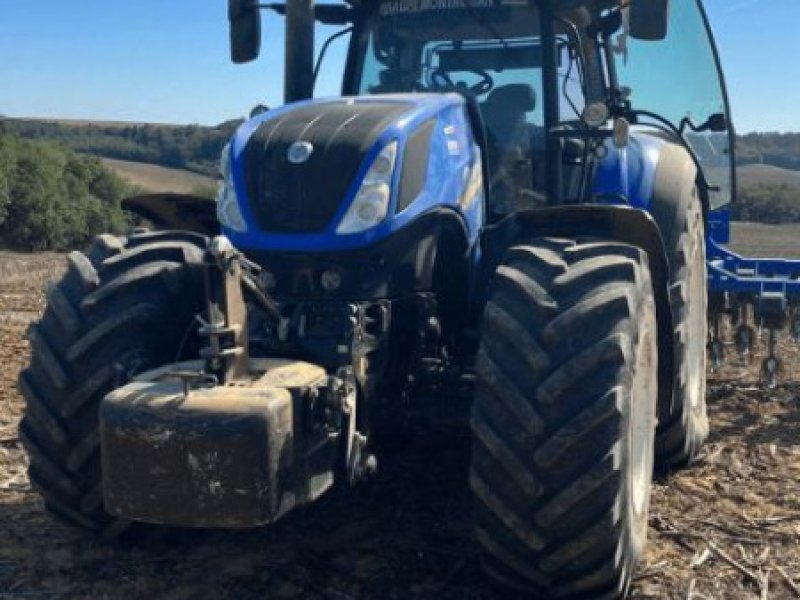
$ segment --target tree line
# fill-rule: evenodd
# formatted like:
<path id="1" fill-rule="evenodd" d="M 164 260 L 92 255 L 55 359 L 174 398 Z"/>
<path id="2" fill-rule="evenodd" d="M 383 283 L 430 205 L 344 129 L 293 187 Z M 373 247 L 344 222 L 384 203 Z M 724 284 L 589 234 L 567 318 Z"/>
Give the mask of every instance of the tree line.
<path id="1" fill-rule="evenodd" d="M 765 164 L 792 170 L 800 170 L 800 133 L 752 133 L 737 137 L 737 161 L 739 165 L 754 164 Z"/>
<path id="2" fill-rule="evenodd" d="M 120 200 L 134 192 L 123 180 L 103 166 L 97 158 L 81 155 L 54 142 L 25 140 L 0 129 L 0 246 L 6 249 L 27 251 L 62 250 L 84 247 L 96 234 L 103 232 L 123 232 L 127 226 L 127 217 L 120 207 Z"/>

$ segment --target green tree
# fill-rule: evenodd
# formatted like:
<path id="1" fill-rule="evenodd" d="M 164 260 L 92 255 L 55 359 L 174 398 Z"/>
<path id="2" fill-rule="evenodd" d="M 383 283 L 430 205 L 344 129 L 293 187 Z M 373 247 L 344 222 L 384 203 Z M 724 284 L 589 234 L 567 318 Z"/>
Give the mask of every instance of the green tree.
<path id="1" fill-rule="evenodd" d="M 77 154 L 52 142 L 23 140 L 12 135 L 1 135 L 0 140 L 0 246 L 19 250 L 61 250 L 85 246 L 97 234 L 106 231 L 123 231 L 126 224 L 126 217 L 120 207 L 121 199 L 129 194 L 129 188 L 122 180 L 102 166 L 98 159 Z"/>

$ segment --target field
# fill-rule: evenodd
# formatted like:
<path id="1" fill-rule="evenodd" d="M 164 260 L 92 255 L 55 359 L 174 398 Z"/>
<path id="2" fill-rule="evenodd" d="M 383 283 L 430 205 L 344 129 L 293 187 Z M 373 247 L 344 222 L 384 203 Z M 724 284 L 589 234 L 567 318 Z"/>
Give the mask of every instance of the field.
<path id="1" fill-rule="evenodd" d="M 102 158 L 102 163 L 116 173 L 130 184 L 150 193 L 168 192 L 189 194 L 199 188 L 215 187 L 216 183 L 214 179 L 187 170 L 168 168 L 144 163 Z"/>
<path id="2" fill-rule="evenodd" d="M 377 450 L 382 463 L 376 481 L 357 489 L 336 491 L 316 505 L 266 530 L 233 533 L 174 530 L 148 535 L 134 545 L 122 546 L 98 541 L 51 519 L 44 511 L 25 474 L 25 459 L 15 431 L 22 409 L 15 378 L 27 359 L 26 325 L 43 309 L 42 287 L 61 274 L 63 256 L 0 254 L 0 595 L 0 599 L 55 598 L 129 599 L 252 598 L 325 600 L 452 599 L 494 598 L 480 583 L 477 558 L 470 537 L 466 476 L 469 442 L 464 428 L 454 427 L 402 432 L 383 442 Z M 770 394 L 757 387 L 757 364 L 734 364 L 711 376 L 708 398 L 713 433 L 700 462 L 692 468 L 659 479 L 653 489 L 648 551 L 636 577 L 632 598 L 723 599 L 794 598 L 800 593 L 800 384 L 786 383 Z M 736 248 L 779 248 L 793 241 L 795 254 L 800 250 L 800 229 L 741 226 L 736 228 Z M 800 352 L 784 341 L 788 378 L 800 382 Z"/>
<path id="3" fill-rule="evenodd" d="M 732 230 L 732 242 L 731 247 L 740 254 L 761 257 L 785 257 L 800 258 L 800 224 L 784 225 L 770 225 L 755 223 L 733 223 Z"/>
<path id="4" fill-rule="evenodd" d="M 737 176 L 741 185 L 768 184 L 784 184 L 796 186 L 800 185 L 800 171 L 790 169 L 786 169 L 766 164 L 752 164 L 737 167 Z"/>

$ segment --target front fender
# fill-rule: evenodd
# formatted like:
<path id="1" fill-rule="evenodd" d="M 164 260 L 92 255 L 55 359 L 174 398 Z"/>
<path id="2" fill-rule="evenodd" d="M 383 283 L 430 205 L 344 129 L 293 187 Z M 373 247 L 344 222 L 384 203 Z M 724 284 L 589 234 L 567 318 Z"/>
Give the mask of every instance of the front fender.
<path id="1" fill-rule="evenodd" d="M 654 284 L 666 292 L 669 280 L 669 264 L 660 229 L 654 218 L 644 210 L 616 205 L 566 205 L 515 212 L 496 224 L 485 228 L 481 242 L 485 271 L 489 277 L 502 259 L 505 252 L 513 243 L 532 237 L 597 237 L 619 241 L 640 247 L 647 252 Z"/>
<path id="2" fill-rule="evenodd" d="M 663 402 L 671 403 L 673 367 L 673 319 L 669 297 L 670 270 L 668 257 L 660 229 L 653 216 L 643 210 L 619 205 L 569 205 L 517 212 L 485 229 L 481 241 L 483 259 L 476 289 L 481 292 L 475 314 L 475 319 L 482 312 L 492 275 L 503 259 L 506 252 L 512 245 L 537 237 L 551 237 L 572 239 L 582 237 L 595 237 L 633 245 L 643 249 L 648 256 L 655 296 L 658 325 L 659 365 L 659 406 Z"/>

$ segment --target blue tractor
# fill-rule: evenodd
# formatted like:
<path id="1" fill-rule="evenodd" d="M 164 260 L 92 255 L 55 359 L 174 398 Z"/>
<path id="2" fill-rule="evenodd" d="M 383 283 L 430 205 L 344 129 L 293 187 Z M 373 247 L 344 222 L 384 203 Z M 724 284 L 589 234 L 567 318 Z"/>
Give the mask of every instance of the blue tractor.
<path id="1" fill-rule="evenodd" d="M 458 0 L 366 0 L 316 5 L 310 0 L 260 6 L 251 0 L 230 0 L 232 58 L 240 64 L 257 58 L 261 39 L 260 9 L 270 9 L 286 16 L 285 106 L 259 111 L 239 128 L 221 155 L 222 186 L 216 203 L 187 196 L 132 199 L 127 207 L 160 227 L 122 237 L 102 235 L 87 253 L 71 253 L 66 276 L 49 290 L 46 313 L 31 329 L 32 359 L 18 382 L 28 405 L 20 433 L 30 457 L 30 477 L 54 515 L 108 537 L 120 534 L 139 522 L 198 527 L 240 528 L 267 525 L 332 488 L 365 480 L 379 467 L 373 442 L 381 416 L 437 402 L 470 401 L 472 446 L 470 474 L 475 536 L 487 574 L 499 584 L 544 597 L 623 597 L 645 544 L 651 476 L 655 467 L 672 468 L 693 461 L 708 433 L 705 393 L 708 298 L 717 312 L 731 309 L 723 284 L 707 294 L 706 232 L 725 241 L 725 209 L 734 191 L 734 131 L 716 49 L 700 0 Z M 338 25 L 349 40 L 341 97 L 315 99 L 314 27 Z"/>

